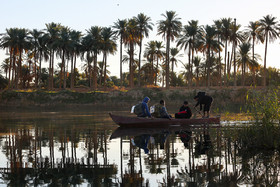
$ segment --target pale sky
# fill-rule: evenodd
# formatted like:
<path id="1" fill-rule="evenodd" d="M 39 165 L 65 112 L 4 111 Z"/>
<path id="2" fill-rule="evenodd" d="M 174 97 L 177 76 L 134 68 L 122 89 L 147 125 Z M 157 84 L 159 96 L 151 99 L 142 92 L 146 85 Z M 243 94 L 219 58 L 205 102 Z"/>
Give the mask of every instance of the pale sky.
<path id="1" fill-rule="evenodd" d="M 53 0 L 3 0 L 1 4 L 0 18 L 1 16 L 0 33 L 6 33 L 5 28 L 10 28 L 45 29 L 45 24 L 53 22 L 61 24 L 84 33 L 92 26 L 111 26 L 119 19 L 131 18 L 139 13 L 143 13 L 151 18 L 154 24 L 154 28 L 149 37 L 144 39 L 144 43 L 153 40 L 162 40 L 161 36 L 157 36 L 157 22 L 165 18 L 161 14 L 171 10 L 176 12 L 178 16 L 181 20 L 183 25 L 186 25 L 189 20 L 198 20 L 200 25 L 213 24 L 213 20 L 230 17 L 237 19 L 237 23 L 242 25 L 242 30 L 248 25 L 250 21 L 256 21 L 269 14 L 280 20 L 280 0 L 269 0 L 265 1 L 261 0 L 205 0 L 175 0 L 171 1 L 163 0 L 144 0 L 140 1 L 128 0 Z M 280 68 L 279 58 L 280 56 L 280 40 L 278 40 L 268 46 L 267 66 Z M 119 76 L 119 52 L 114 55 L 110 55 L 108 59 L 109 69 L 112 75 Z M 263 57 L 264 51 L 264 44 L 259 44 L 256 48 L 256 52 Z M 0 50 L 0 64 L 6 58 L 5 51 Z M 180 53 L 184 54 L 183 62 L 187 63 L 187 55 L 183 51 Z M 263 66 L 263 61 L 258 62 Z M 179 66 L 177 70 L 182 70 Z M 48 63 L 44 63 L 46 67 Z M 102 60 L 102 57 L 97 60 Z M 126 68 L 124 71 L 128 71 Z"/>

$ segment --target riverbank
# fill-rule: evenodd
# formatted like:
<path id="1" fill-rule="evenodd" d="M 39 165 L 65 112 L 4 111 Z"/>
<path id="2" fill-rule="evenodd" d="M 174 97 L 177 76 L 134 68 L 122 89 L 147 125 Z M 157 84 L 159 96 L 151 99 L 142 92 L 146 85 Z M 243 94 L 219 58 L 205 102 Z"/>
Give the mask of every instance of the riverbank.
<path id="1" fill-rule="evenodd" d="M 75 91 L 67 90 L 57 91 L 35 90 L 5 90 L 0 93 L 0 107 L 10 107 L 23 108 L 38 107 L 51 108 L 75 106 L 88 106 L 97 108 L 101 107 L 110 108 L 128 107 L 141 101 L 146 96 L 151 98 L 150 106 L 151 105 L 158 103 L 160 99 L 164 99 L 168 108 L 178 108 L 182 103 L 185 100 L 189 101 L 190 105 L 195 105 L 193 98 L 198 91 L 203 91 L 212 96 L 214 100 L 212 111 L 221 112 L 238 112 L 245 108 L 247 91 L 251 88 L 196 88 L 192 89 L 180 88 L 165 90 L 167 89 L 155 88 L 134 88 L 136 89 L 124 90 L 98 91 Z"/>

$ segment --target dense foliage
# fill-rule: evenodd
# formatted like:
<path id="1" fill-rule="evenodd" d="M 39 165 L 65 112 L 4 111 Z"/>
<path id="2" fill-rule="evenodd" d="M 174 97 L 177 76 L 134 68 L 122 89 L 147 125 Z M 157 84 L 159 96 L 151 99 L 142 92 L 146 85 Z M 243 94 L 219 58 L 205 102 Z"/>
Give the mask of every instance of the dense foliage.
<path id="1" fill-rule="evenodd" d="M 162 36 L 166 43 L 153 40 L 142 46 L 144 37 L 148 37 L 154 25 L 151 18 L 141 13 L 131 19 L 117 20 L 112 27 L 106 27 L 92 26 L 83 33 L 57 23 L 46 23 L 46 29 L 40 30 L 35 29 L 31 30 L 23 28 L 7 28 L 5 33 L 1 35 L 0 46 L 9 56 L 2 63 L 1 68 L 8 82 L 8 88 L 15 88 L 44 87 L 49 89 L 58 88 L 73 88 L 80 84 L 95 90 L 99 87 L 126 86 L 132 87 L 136 85 L 140 86 L 149 85 L 168 87 L 173 86 L 251 86 L 262 86 L 279 84 L 279 70 L 266 67 L 266 58 L 268 41 L 272 42 L 279 37 L 279 23 L 275 17 L 268 15 L 257 21 L 249 23 L 245 30 L 241 30 L 241 25 L 237 23 L 235 19 L 227 18 L 214 21 L 213 25 L 200 26 L 197 20 L 191 20 L 184 26 L 175 11 L 166 11 L 162 20 L 157 22 L 157 34 Z M 109 55 L 114 55 L 117 51 L 117 39 L 119 39 L 120 61 L 120 79 L 111 78 L 107 59 Z M 260 56 L 254 52 L 255 46 L 258 42 L 265 43 L 265 54 L 262 67 Z M 129 72 L 123 72 L 122 65 L 127 62 L 129 66 Z M 83 68 L 78 71 L 77 66 L 77 60 L 82 61 Z M 182 63 L 183 69 L 175 72 L 174 67 Z M 187 51 L 187 56 L 180 54 L 180 49 Z M 48 68 L 42 68 L 44 62 L 48 63 Z M 172 42 L 176 45 L 175 49 L 170 46 Z M 123 45 L 127 53 L 123 55 Z M 145 48 L 142 54 L 142 47 Z"/>

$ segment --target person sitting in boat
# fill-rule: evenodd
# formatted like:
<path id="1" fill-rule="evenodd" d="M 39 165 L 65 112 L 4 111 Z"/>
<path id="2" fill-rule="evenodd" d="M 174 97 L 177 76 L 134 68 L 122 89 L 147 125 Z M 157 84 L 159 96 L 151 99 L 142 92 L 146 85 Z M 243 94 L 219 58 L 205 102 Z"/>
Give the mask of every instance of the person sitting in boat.
<path id="1" fill-rule="evenodd" d="M 184 101 L 183 105 L 181 106 L 178 113 L 175 113 L 175 118 L 187 118 L 187 119 L 191 118 L 192 114 L 192 112 L 189 106 L 188 105 L 188 101 Z"/>
<path id="2" fill-rule="evenodd" d="M 160 100 L 160 103 L 156 105 L 155 106 L 155 110 L 153 114 L 153 117 L 160 118 L 166 118 L 171 119 L 172 117 L 173 116 L 169 115 L 165 106 L 165 102 L 164 100 Z"/>
<path id="3" fill-rule="evenodd" d="M 151 115 L 149 109 L 148 104 L 150 100 L 150 99 L 149 97 L 145 97 L 142 102 L 140 106 L 141 106 L 141 109 L 139 113 L 136 113 L 137 117 L 151 117 Z M 136 105 L 135 107 L 137 107 Z"/>
<path id="4" fill-rule="evenodd" d="M 194 98 L 195 102 L 196 100 L 197 102 L 195 106 L 196 108 L 199 104 L 200 106 L 200 112 L 202 109 L 202 105 L 204 105 L 203 112 L 203 116 L 202 116 L 204 119 L 205 115 L 206 112 L 207 114 L 207 116 L 206 117 L 209 118 L 209 113 L 213 100 L 213 98 L 211 96 L 205 95 L 205 92 L 198 92 L 198 93 Z"/>

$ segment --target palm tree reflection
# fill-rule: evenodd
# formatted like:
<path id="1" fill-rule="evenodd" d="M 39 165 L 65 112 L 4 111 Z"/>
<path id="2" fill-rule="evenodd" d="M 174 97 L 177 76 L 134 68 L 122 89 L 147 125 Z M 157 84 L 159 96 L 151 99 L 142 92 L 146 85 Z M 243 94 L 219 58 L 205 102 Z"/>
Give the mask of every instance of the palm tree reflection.
<path id="1" fill-rule="evenodd" d="M 1 166 L 1 179 L 7 184 L 12 186 L 64 185 L 75 185 L 88 184 L 94 186 L 100 186 L 100 184 L 107 186 L 152 186 L 156 185 L 163 186 L 200 186 L 204 185 L 215 186 L 237 186 L 242 184 L 247 185 L 278 186 L 280 156 L 277 151 L 271 150 L 266 152 L 257 150 L 248 150 L 232 129 L 216 129 L 210 128 L 188 129 L 133 129 L 117 130 L 109 137 L 112 130 L 103 124 L 101 126 L 93 125 L 89 127 L 85 125 L 75 124 L 65 126 L 49 123 L 48 124 L 22 125 L 16 125 L 1 127 L 0 145 L 3 156 L 0 163 L 7 163 L 5 167 Z M 144 138 L 139 141 L 139 137 Z M 116 154 L 118 150 L 120 154 Z"/>

